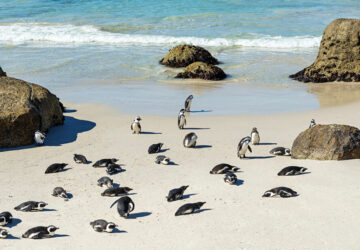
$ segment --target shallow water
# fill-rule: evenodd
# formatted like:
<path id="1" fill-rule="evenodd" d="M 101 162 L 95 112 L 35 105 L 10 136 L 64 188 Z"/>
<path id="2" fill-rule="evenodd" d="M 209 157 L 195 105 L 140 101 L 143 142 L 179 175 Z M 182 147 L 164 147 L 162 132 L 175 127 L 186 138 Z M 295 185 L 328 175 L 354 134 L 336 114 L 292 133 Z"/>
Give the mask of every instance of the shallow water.
<path id="1" fill-rule="evenodd" d="M 14 0 L 0 2 L 0 64 L 8 75 L 44 85 L 64 100 L 75 102 L 94 102 L 114 105 L 127 113 L 176 115 L 188 94 L 194 94 L 193 109 L 203 115 L 253 113 L 269 113 L 311 109 L 329 105 L 324 99 L 324 90 L 290 80 L 288 76 L 311 64 L 315 58 L 323 29 L 332 20 L 338 17 L 359 17 L 358 1 L 303 1 L 278 0 L 274 1 L 175 1 L 167 1 L 51 0 Z M 203 46 L 222 62 L 221 66 L 229 76 L 225 81 L 216 82 L 173 80 L 178 71 L 162 66 L 158 62 L 172 46 L 185 42 Z M 337 104 L 344 102 L 344 98 L 335 98 Z M 346 93 L 357 92 L 356 86 Z M 343 88 L 336 88 L 337 93 Z M 354 100 L 359 100 L 355 94 Z"/>

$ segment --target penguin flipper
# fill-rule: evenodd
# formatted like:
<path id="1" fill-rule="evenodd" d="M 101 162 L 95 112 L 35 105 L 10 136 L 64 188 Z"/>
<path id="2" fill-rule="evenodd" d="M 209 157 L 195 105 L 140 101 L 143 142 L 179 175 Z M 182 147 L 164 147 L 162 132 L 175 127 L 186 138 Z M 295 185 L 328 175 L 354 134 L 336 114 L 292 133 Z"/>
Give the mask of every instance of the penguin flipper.
<path id="1" fill-rule="evenodd" d="M 252 150 L 250 146 L 248 146 L 249 151 L 252 153 Z"/>
<path id="2" fill-rule="evenodd" d="M 120 198 L 115 201 L 114 202 L 110 207 L 111 209 L 113 206 L 114 205 L 122 198 Z"/>

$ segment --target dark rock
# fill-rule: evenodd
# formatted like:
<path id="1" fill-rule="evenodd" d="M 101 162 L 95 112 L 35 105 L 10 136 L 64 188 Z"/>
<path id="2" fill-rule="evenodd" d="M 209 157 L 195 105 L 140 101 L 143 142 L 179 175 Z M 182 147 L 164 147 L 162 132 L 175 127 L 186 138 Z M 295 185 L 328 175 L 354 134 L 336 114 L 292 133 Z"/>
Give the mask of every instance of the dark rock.
<path id="1" fill-rule="evenodd" d="M 203 48 L 198 46 L 188 45 L 178 45 L 170 50 L 166 56 L 162 59 L 160 61 L 161 64 L 171 67 L 185 67 L 195 62 L 203 62 L 211 64 L 218 64 L 218 63 L 217 59 L 212 56 L 208 51 Z"/>
<path id="2" fill-rule="evenodd" d="M 331 124 L 333 125 L 317 125 L 304 131 L 298 135 L 292 146 L 292 158 L 299 159 L 330 160 L 360 159 L 360 129 L 346 125 Z"/>
<path id="3" fill-rule="evenodd" d="M 178 78 L 195 78 L 209 80 L 222 80 L 227 77 L 226 76 L 226 75 L 222 69 L 216 66 L 209 64 L 201 62 L 196 62 L 191 64 L 185 68 L 184 72 L 180 73 L 175 77 Z"/>
<path id="4" fill-rule="evenodd" d="M 64 119 L 60 105 L 57 97 L 44 88 L 38 85 L 17 79 L 8 77 L 0 77 L 0 148 L 10 147 L 14 147 L 32 144 L 35 130 L 45 131 L 54 126 L 62 124 Z"/>
<path id="5" fill-rule="evenodd" d="M 317 83 L 324 82 L 340 81 L 351 82 L 360 82 L 360 19 L 336 19 L 327 26 L 323 34 L 317 58 L 313 64 L 297 73 L 289 76 L 289 77 L 302 82 L 313 82 Z"/>
<path id="6" fill-rule="evenodd" d="M 6 72 L 3 71 L 1 67 L 0 68 L 0 77 L 6 77 L 7 76 Z"/>

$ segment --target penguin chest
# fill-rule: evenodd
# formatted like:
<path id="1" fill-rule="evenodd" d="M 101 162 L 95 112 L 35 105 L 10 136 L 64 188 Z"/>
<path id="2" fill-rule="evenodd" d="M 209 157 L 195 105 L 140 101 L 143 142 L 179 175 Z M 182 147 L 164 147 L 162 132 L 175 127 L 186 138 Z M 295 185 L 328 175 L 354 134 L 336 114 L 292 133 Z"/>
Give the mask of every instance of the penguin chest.
<path id="1" fill-rule="evenodd" d="M 239 151 L 240 156 L 241 155 L 245 155 L 246 152 L 248 148 L 248 144 L 244 144 L 244 146 L 243 144 L 240 150 Z"/>
<path id="2" fill-rule="evenodd" d="M 259 134 L 257 133 L 252 133 L 252 135 L 251 140 L 252 144 L 258 144 L 260 140 Z"/>
<path id="3" fill-rule="evenodd" d="M 133 129 L 135 133 L 140 133 L 141 131 L 140 127 L 138 123 L 134 123 L 133 125 Z"/>
<path id="4" fill-rule="evenodd" d="M 179 126 L 182 127 L 185 125 L 185 117 L 182 116 L 180 119 Z"/>

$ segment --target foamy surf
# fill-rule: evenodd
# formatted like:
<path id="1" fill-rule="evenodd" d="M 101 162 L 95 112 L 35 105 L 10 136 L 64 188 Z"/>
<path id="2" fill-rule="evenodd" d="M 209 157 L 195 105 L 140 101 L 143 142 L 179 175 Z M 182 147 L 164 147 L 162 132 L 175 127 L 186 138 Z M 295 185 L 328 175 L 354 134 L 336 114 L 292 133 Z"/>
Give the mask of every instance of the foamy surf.
<path id="1" fill-rule="evenodd" d="M 67 24 L 32 23 L 14 23 L 10 24 L 0 24 L 0 43 L 5 44 L 38 44 L 55 45 L 59 44 L 76 45 L 92 44 L 107 45 L 174 45 L 184 43 L 192 44 L 201 46 L 220 47 L 231 47 L 235 46 L 246 47 L 271 48 L 278 48 L 289 49 L 318 47 L 320 43 L 321 37 L 305 36 L 297 36 L 289 37 L 261 35 L 255 34 L 253 38 L 205 38 L 199 37 L 152 35 L 113 33 L 101 30 L 100 27 L 89 25 L 78 26 Z"/>

